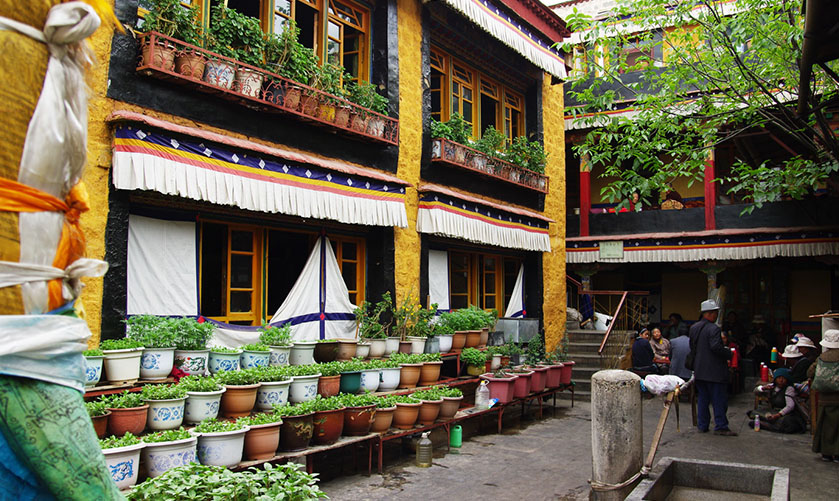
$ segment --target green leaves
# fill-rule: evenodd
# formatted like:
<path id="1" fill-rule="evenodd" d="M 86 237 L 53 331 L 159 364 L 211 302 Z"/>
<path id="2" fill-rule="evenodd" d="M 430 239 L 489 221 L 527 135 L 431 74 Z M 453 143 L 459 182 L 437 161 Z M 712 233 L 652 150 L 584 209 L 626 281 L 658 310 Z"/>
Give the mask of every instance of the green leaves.
<path id="1" fill-rule="evenodd" d="M 243 351 L 240 349 L 223 347 L 221 346 L 213 346 L 209 349 L 214 353 L 225 354 L 239 354 Z"/>
<path id="2" fill-rule="evenodd" d="M 270 346 L 281 346 L 286 347 L 292 345 L 291 336 L 291 323 L 286 323 L 279 327 L 268 325 L 263 325 L 260 329 L 260 335 L 259 337 L 260 343 Z"/>
<path id="3" fill-rule="evenodd" d="M 183 388 L 184 391 L 199 392 L 212 392 L 221 390 L 224 387 L 213 377 L 204 377 L 197 375 L 191 375 L 180 379 L 177 386 Z"/>
<path id="4" fill-rule="evenodd" d="M 198 424 L 192 431 L 196 433 L 220 433 L 234 431 L 243 429 L 246 425 L 238 421 L 220 421 L 215 418 L 208 418 Z"/>
<path id="5" fill-rule="evenodd" d="M 111 409 L 134 408 L 143 406 L 145 403 L 141 394 L 136 392 L 131 392 L 125 390 L 121 393 L 107 395 L 100 397 L 100 401 L 105 403 L 106 407 Z"/>
<path id="6" fill-rule="evenodd" d="M 365 300 L 360 307 L 357 307 L 354 311 L 359 328 L 360 338 L 377 339 L 385 339 L 390 322 L 383 323 L 382 316 L 386 314 L 393 306 L 392 300 L 390 292 L 385 292 L 379 302 L 373 304 Z"/>
<path id="7" fill-rule="evenodd" d="M 540 336 L 538 335 L 528 341 L 527 347 L 525 351 L 526 359 L 528 364 L 535 364 L 545 359 L 545 348 Z"/>
<path id="8" fill-rule="evenodd" d="M 469 347 L 462 350 L 460 358 L 462 362 L 468 365 L 483 367 L 486 361 L 486 353 L 475 348 Z"/>
<path id="9" fill-rule="evenodd" d="M 129 446 L 138 444 L 141 442 L 139 438 L 127 431 L 122 437 L 111 436 L 104 439 L 99 439 L 100 449 L 109 449 Z"/>
<path id="10" fill-rule="evenodd" d="M 129 349 L 142 348 L 143 344 L 134 339 L 124 338 L 119 339 L 105 339 L 100 342 L 100 348 L 105 351 Z"/>
<path id="11" fill-rule="evenodd" d="M 449 120 L 441 123 L 432 118 L 430 124 L 431 137 L 445 139 L 465 145 L 469 144 L 469 139 L 471 135 L 471 125 L 465 121 L 462 115 L 458 113 L 452 113 Z"/>
<path id="12" fill-rule="evenodd" d="M 90 350 L 85 350 L 82 352 L 83 356 L 88 357 L 101 356 L 105 355 L 101 349 L 88 349 Z"/>
<path id="13" fill-rule="evenodd" d="M 270 413 L 264 412 L 252 415 L 239 418 L 238 421 L 245 425 L 249 426 L 269 424 L 279 423 L 282 419 L 281 416 L 275 413 Z"/>
<path id="14" fill-rule="evenodd" d="M 147 384 L 142 388 L 141 395 L 144 400 L 166 400 L 182 398 L 186 398 L 186 389 L 180 385 L 169 385 Z"/>
<path id="15" fill-rule="evenodd" d="M 360 82 L 362 83 L 350 82 L 347 86 L 347 99 L 360 106 L 387 116 L 387 110 L 389 102 L 387 98 L 379 94 L 376 86 L 368 82 Z"/>
<path id="16" fill-rule="evenodd" d="M 236 371 L 225 371 L 217 373 L 214 377 L 220 384 L 225 385 L 238 386 L 251 385 L 259 383 L 261 374 L 258 368 L 253 368 L 251 369 L 244 369 Z"/>
<path id="17" fill-rule="evenodd" d="M 250 343 L 252 344 L 247 344 L 241 347 L 242 350 L 247 351 L 266 352 L 270 352 L 270 348 L 267 344 L 257 343 Z"/>
<path id="18" fill-rule="evenodd" d="M 106 402 L 100 401 L 90 401 L 85 403 L 85 407 L 90 417 L 95 417 L 103 415 L 108 412 L 108 406 Z"/>
<path id="19" fill-rule="evenodd" d="M 260 68 L 264 64 L 263 53 L 265 45 L 265 39 L 258 19 L 241 14 L 235 10 L 227 7 L 223 4 L 217 4 L 211 8 L 209 35 L 209 49 L 222 55 Z"/>
<path id="20" fill-rule="evenodd" d="M 156 443 L 169 442 L 191 438 L 192 436 L 189 431 L 180 426 L 178 429 L 170 430 L 165 430 L 151 433 L 143 437 L 141 441 L 148 443 Z"/>

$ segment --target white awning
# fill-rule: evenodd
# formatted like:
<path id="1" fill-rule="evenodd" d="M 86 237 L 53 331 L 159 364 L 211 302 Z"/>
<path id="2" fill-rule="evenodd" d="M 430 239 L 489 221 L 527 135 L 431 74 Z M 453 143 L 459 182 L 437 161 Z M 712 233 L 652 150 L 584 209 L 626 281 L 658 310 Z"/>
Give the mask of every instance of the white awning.
<path id="1" fill-rule="evenodd" d="M 408 227 L 405 203 L 405 184 L 382 180 L 383 176 L 373 172 L 367 177 L 364 169 L 354 168 L 352 172 L 342 172 L 309 165 L 292 163 L 265 154 L 261 151 L 237 151 L 197 138 L 170 135 L 142 127 L 122 125 L 115 130 L 113 165 L 113 182 L 117 189 L 146 190 L 250 210 L 319 219 L 327 219 L 349 224 Z"/>
<path id="2" fill-rule="evenodd" d="M 487 0 L 442 0 L 448 5 L 465 16 L 495 38 L 521 55 L 536 66 L 556 77 L 564 80 L 567 76 L 565 62 L 559 50 L 551 48 L 552 43 L 547 43 L 533 33 L 519 21 L 508 16 L 506 12 L 500 9 Z"/>

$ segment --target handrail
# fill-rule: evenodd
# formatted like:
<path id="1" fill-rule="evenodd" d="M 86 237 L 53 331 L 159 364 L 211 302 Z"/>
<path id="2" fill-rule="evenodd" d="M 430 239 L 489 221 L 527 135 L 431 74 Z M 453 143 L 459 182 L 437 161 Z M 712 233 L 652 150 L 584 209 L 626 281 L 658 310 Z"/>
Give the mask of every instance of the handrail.
<path id="1" fill-rule="evenodd" d="M 622 294 L 641 295 L 650 295 L 649 291 L 633 291 L 611 290 L 596 291 L 592 290 L 583 290 L 579 292 L 579 294 L 600 295 L 618 295 Z"/>
<path id="2" fill-rule="evenodd" d="M 613 321 L 608 325 L 602 341 L 598 350 L 598 354 L 601 355 L 610 335 L 615 324 L 615 321 L 618 317 L 629 293 L 630 292 L 624 290 L 620 301 L 613 317 Z"/>
<path id="3" fill-rule="evenodd" d="M 582 283 L 578 281 L 569 275 L 566 275 L 567 282 L 568 281 L 577 286 L 578 292 L 582 289 Z"/>

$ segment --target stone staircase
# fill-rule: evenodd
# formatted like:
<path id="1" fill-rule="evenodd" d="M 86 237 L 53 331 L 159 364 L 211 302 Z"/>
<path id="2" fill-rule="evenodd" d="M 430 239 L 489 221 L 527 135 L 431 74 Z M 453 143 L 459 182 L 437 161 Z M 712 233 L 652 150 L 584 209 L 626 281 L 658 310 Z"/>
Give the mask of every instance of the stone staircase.
<path id="1" fill-rule="evenodd" d="M 571 327 L 570 322 L 566 332 L 568 339 L 568 359 L 575 362 L 572 377 L 575 387 L 575 398 L 584 401 L 589 401 L 591 392 L 591 376 L 596 372 L 602 369 L 601 363 L 603 362 L 598 352 L 599 347 L 606 331 L 590 330 Z M 609 335 L 627 335 L 626 331 L 619 331 L 615 330 Z M 570 394 L 566 394 L 564 398 L 570 398 Z"/>

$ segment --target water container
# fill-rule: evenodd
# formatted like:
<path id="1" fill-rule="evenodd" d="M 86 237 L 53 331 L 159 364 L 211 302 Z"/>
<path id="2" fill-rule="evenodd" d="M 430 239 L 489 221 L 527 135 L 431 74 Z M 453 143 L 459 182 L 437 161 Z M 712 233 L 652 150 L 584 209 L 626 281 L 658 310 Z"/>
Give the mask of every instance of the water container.
<path id="1" fill-rule="evenodd" d="M 760 415 L 756 413 L 754 415 L 754 431 L 760 431 Z"/>
<path id="2" fill-rule="evenodd" d="M 459 450 L 462 445 L 462 425 L 456 425 L 451 429 L 450 440 L 450 453 L 459 453 Z"/>
<path id="3" fill-rule="evenodd" d="M 431 441 L 428 437 L 429 432 L 424 432 L 416 447 L 416 466 L 426 468 L 432 466 L 433 452 L 433 445 Z"/>
<path id="4" fill-rule="evenodd" d="M 475 405 L 476 409 L 481 410 L 489 408 L 489 404 L 490 392 L 488 388 L 488 381 L 482 380 L 477 390 L 476 389 Z"/>
<path id="5" fill-rule="evenodd" d="M 778 351 L 776 347 L 773 347 L 771 351 L 771 356 L 770 361 L 773 365 L 774 364 L 778 362 L 778 355 L 779 355 Z"/>
<path id="6" fill-rule="evenodd" d="M 768 367 L 762 364 L 761 363 L 760 374 L 760 378 L 762 382 L 768 382 L 769 380 L 769 371 Z"/>

